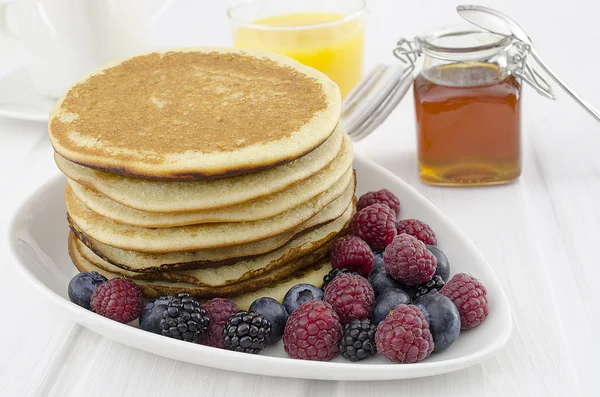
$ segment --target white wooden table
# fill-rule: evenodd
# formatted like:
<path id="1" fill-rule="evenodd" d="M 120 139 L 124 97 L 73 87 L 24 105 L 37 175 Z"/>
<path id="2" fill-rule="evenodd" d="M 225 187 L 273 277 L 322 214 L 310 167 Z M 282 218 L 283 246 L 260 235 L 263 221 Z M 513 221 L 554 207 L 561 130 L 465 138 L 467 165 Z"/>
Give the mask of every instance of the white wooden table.
<path id="1" fill-rule="evenodd" d="M 440 208 L 465 231 L 491 263 L 508 293 L 514 316 L 514 332 L 504 351 L 480 365 L 447 375 L 415 380 L 357 383 L 292 380 L 231 373 L 178 362 L 136 350 L 108 340 L 58 315 L 25 281 L 7 260 L 6 245 L 0 241 L 0 289 L 3 297 L 0 324 L 0 396 L 360 396 L 599 396 L 600 310 L 600 261 L 597 247 L 600 242 L 600 126 L 560 91 L 556 102 L 547 101 L 526 88 L 524 101 L 523 142 L 524 170 L 522 177 L 511 185 L 486 188 L 438 188 L 425 185 L 417 178 L 412 100 L 408 98 L 373 136 L 356 146 L 360 150 L 407 181 Z M 555 0 L 492 0 L 485 2 L 514 16 L 527 30 L 548 62 L 590 101 L 600 107 L 600 55 L 599 3 L 586 0 L 559 1 Z M 370 7 L 367 43 L 367 65 L 391 60 L 390 53 L 396 39 L 458 20 L 451 2 L 440 0 L 398 1 L 373 0 Z M 17 205 L 10 192 L 22 184 L 37 180 L 52 163 L 45 125 L 0 119 L 0 227 L 4 227 L 8 213 Z M 229 33 L 224 11 L 227 2 L 180 0 L 153 31 L 153 43 L 158 47 L 192 45 L 230 45 Z M 19 54 L 0 44 L 0 74 L 5 74 Z"/>

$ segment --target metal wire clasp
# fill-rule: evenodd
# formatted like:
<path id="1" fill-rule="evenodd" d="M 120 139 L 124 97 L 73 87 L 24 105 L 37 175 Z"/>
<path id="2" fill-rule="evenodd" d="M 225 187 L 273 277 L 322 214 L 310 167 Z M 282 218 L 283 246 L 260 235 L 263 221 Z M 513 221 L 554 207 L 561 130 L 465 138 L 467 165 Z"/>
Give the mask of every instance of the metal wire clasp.
<path id="1" fill-rule="evenodd" d="M 512 63 L 514 66 L 512 73 L 527 83 L 540 94 L 550 99 L 555 100 L 556 98 L 549 83 L 534 69 L 527 64 L 527 57 L 531 50 L 531 46 L 523 41 L 516 40 L 512 43 L 512 47 L 516 50 L 512 56 Z"/>
<path id="2" fill-rule="evenodd" d="M 550 85 L 541 75 L 541 74 L 527 64 L 527 57 L 531 50 L 530 45 L 524 42 L 518 40 L 514 40 L 505 51 L 510 54 L 508 60 L 510 72 L 527 83 L 540 94 L 550 99 L 556 99 Z M 407 66 L 407 73 L 412 73 L 416 67 L 415 61 L 421 56 L 422 52 L 419 39 L 408 40 L 403 38 L 398 41 L 396 47 L 393 51 L 394 56 Z"/>
<path id="3" fill-rule="evenodd" d="M 412 73 L 416 67 L 415 62 L 420 57 L 421 53 L 420 46 L 417 40 L 411 41 L 403 38 L 398 41 L 396 47 L 393 51 L 394 56 L 407 66 L 408 73 Z"/>

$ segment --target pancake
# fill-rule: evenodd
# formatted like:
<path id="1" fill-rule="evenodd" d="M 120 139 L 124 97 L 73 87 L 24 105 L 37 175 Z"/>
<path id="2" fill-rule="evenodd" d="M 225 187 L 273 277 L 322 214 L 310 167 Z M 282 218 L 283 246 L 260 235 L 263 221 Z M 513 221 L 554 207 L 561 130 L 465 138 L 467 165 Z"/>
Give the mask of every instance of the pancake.
<path id="1" fill-rule="evenodd" d="M 75 196 L 94 212 L 118 222 L 134 226 L 160 228 L 208 223 L 231 222 L 244 222 L 263 219 L 275 216 L 300 205 L 329 189 L 334 187 L 333 185 L 322 188 L 311 178 L 309 184 L 298 184 L 281 193 L 252 202 L 242 204 L 237 206 L 194 212 L 172 213 L 157 213 L 141 211 L 124 206 L 106 197 L 94 190 L 90 189 L 71 180 L 67 180 Z M 349 169 L 334 183 L 345 187 L 350 183 L 353 173 L 353 169 Z"/>
<path id="2" fill-rule="evenodd" d="M 67 91 L 57 102 L 51 114 L 48 128 L 51 142 L 56 152 L 72 162 L 117 174 L 151 178 L 187 180 L 228 176 L 251 172 L 292 161 L 310 152 L 324 142 L 335 129 L 341 114 L 341 96 L 337 85 L 322 73 L 282 55 L 250 50 L 206 47 L 153 52 L 110 64 L 86 76 Z"/>
<path id="3" fill-rule="evenodd" d="M 216 297 L 226 297 L 235 301 L 238 296 L 241 302 L 245 302 L 249 305 L 254 299 L 264 296 L 270 296 L 281 301 L 285 293 L 293 286 L 301 282 L 305 282 L 320 286 L 323 278 L 331 269 L 330 264 L 320 261 L 313 265 L 309 265 L 303 268 L 290 266 L 235 284 L 222 287 L 199 287 L 188 283 L 160 281 L 136 280 L 136 284 L 140 286 L 145 296 L 151 298 L 163 295 L 175 295 L 181 292 L 186 292 L 198 298 L 210 299 Z M 102 269 L 106 266 L 111 266 L 89 251 L 85 257 L 79 250 L 76 244 L 77 240 L 71 234 L 69 240 L 69 254 L 76 268 L 81 272 L 96 271 L 108 278 L 122 277 L 118 274 Z M 92 262 L 85 258 L 88 256 L 94 259 Z M 84 250 L 88 249 L 84 246 L 80 246 Z"/>
<path id="4" fill-rule="evenodd" d="M 339 216 L 344 212 L 353 199 L 355 187 L 355 182 L 353 177 L 351 183 L 346 187 L 336 185 L 336 190 L 330 189 L 316 198 L 299 206 L 274 217 L 251 222 L 205 224 L 155 229 L 132 226 L 119 223 L 95 213 L 76 197 L 68 185 L 65 190 L 65 198 L 68 215 L 81 231 L 87 235 L 101 242 L 114 247 L 144 252 L 153 252 L 157 253 L 185 251 L 231 246 L 264 239 L 287 231 L 301 224 L 314 216 L 326 206 L 330 205 L 338 209 Z"/>
<path id="5" fill-rule="evenodd" d="M 268 254 L 266 258 L 261 256 L 248 261 L 218 268 L 203 269 L 194 271 L 190 270 L 179 272 L 136 273 L 123 270 L 104 261 L 97 263 L 97 256 L 75 237 L 77 248 L 83 256 L 89 261 L 108 271 L 136 281 L 140 280 L 170 282 L 184 282 L 199 287 L 215 288 L 233 285 L 258 276 L 285 268 L 291 268 L 290 272 L 297 268 L 302 268 L 315 264 L 327 255 L 329 248 L 328 244 L 322 245 L 312 251 L 296 256 L 293 260 L 285 261 L 289 258 L 285 256 L 275 258 L 275 253 Z M 228 279 L 227 272 L 233 277 Z"/>
<path id="6" fill-rule="evenodd" d="M 68 180 L 73 193 L 93 211 L 117 222 L 135 226 L 156 228 L 220 222 L 240 222 L 258 220 L 275 216 L 313 199 L 329 189 L 334 189 L 334 185 L 348 186 L 353 176 L 350 161 L 340 157 L 327 167 L 312 177 L 282 192 L 254 201 L 235 206 L 216 209 L 203 210 L 196 212 L 170 213 L 157 213 L 142 211 L 130 208 L 111 200 L 105 196 L 74 181 Z M 330 168 L 335 163 L 335 169 Z M 347 166 L 346 171 L 342 169 Z"/>
<path id="7" fill-rule="evenodd" d="M 311 153 L 290 163 L 253 174 L 210 181 L 176 182 L 160 182 L 122 176 L 95 170 L 75 164 L 55 154 L 55 160 L 60 170 L 69 178 L 87 187 L 94 189 L 112 200 L 129 207 L 148 212 L 185 212 L 226 207 L 250 201 L 289 189 L 295 184 L 316 174 L 338 157 L 342 157 L 351 163 L 353 157 L 351 140 L 340 128 L 322 145 Z"/>
<path id="8" fill-rule="evenodd" d="M 328 224 L 307 233 L 272 252 L 249 259 L 243 259 L 229 265 L 192 270 L 144 272 L 133 272 L 125 270 L 111 264 L 105 269 L 128 278 L 137 279 L 174 281 L 187 282 L 199 286 L 220 286 L 232 284 L 255 277 L 278 268 L 289 265 L 296 266 L 309 258 L 309 255 L 320 257 L 327 253 L 331 241 L 339 235 L 345 232 L 346 224 L 343 219 Z M 94 261 L 85 254 L 93 251 L 87 248 L 83 251 L 85 244 L 75 237 L 79 251 L 89 260 Z M 94 257 L 103 257 L 94 253 Z"/>
<path id="9" fill-rule="evenodd" d="M 323 279 L 332 269 L 330 262 L 323 262 L 297 273 L 278 283 L 270 286 L 266 286 L 255 291 L 251 291 L 238 295 L 229 297 L 229 299 L 235 302 L 240 310 L 248 310 L 251 304 L 257 299 L 263 297 L 270 297 L 282 303 L 285 295 L 293 286 L 302 283 L 306 283 L 321 287 L 323 283 Z"/>
<path id="10" fill-rule="evenodd" d="M 339 226 L 348 224 L 354 212 L 354 203 L 351 203 L 340 216 L 336 217 L 337 208 L 327 207 L 300 227 L 288 232 L 263 240 L 236 246 L 190 252 L 182 252 L 158 254 L 146 253 L 115 248 L 99 242 L 82 233 L 75 225 L 71 225 L 71 229 L 83 243 L 102 259 L 119 268 L 135 272 L 148 272 L 196 269 L 228 265 L 243 260 L 247 260 L 259 255 L 273 251 L 311 231 L 334 222 Z"/>

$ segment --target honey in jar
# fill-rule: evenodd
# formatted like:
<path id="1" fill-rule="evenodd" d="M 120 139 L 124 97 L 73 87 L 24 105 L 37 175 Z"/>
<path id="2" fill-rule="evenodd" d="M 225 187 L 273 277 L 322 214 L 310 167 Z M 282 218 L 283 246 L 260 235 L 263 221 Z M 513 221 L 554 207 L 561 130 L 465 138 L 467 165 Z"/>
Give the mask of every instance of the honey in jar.
<path id="1" fill-rule="evenodd" d="M 424 54 L 423 66 L 413 85 L 416 121 L 418 165 L 420 178 L 427 183 L 435 185 L 458 186 L 490 185 L 508 183 L 521 175 L 521 113 L 522 81 L 527 83 L 544 96 L 553 97 L 550 88 L 533 77 L 532 73 L 540 75 L 527 64 L 528 46 L 510 36 L 505 36 L 469 27 L 446 27 L 418 36 L 412 40 L 400 39 L 393 54 L 406 65 L 405 76 L 410 76 L 416 67 L 417 59 Z"/>
<path id="2" fill-rule="evenodd" d="M 414 94 L 417 130 L 417 146 L 420 178 L 427 183 L 439 185 L 484 185 L 505 183 L 517 179 L 521 172 L 520 127 L 520 109 L 521 87 L 514 75 L 505 73 L 496 63 L 464 62 L 439 65 L 423 71 L 414 81 Z"/>

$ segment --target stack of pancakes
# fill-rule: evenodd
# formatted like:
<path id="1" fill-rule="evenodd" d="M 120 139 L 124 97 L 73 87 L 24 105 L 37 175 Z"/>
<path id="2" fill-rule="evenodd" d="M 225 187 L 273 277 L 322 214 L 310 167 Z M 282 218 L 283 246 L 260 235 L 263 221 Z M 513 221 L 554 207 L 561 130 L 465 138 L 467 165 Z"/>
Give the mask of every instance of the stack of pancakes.
<path id="1" fill-rule="evenodd" d="M 343 233 L 354 211 L 355 176 L 352 167 L 353 153 L 350 139 L 338 125 L 341 101 L 338 87 L 322 73 L 282 56 L 246 50 L 201 48 L 146 54 L 104 67 L 83 79 L 59 99 L 51 115 L 49 131 L 57 165 L 68 178 L 65 194 L 70 229 L 69 254 L 79 271 L 97 271 L 108 277 L 127 277 L 135 280 L 148 297 L 187 292 L 199 298 L 228 297 L 245 309 L 259 295 L 280 299 L 291 286 L 301 282 L 318 284 L 331 267 L 326 261 L 330 241 Z"/>

